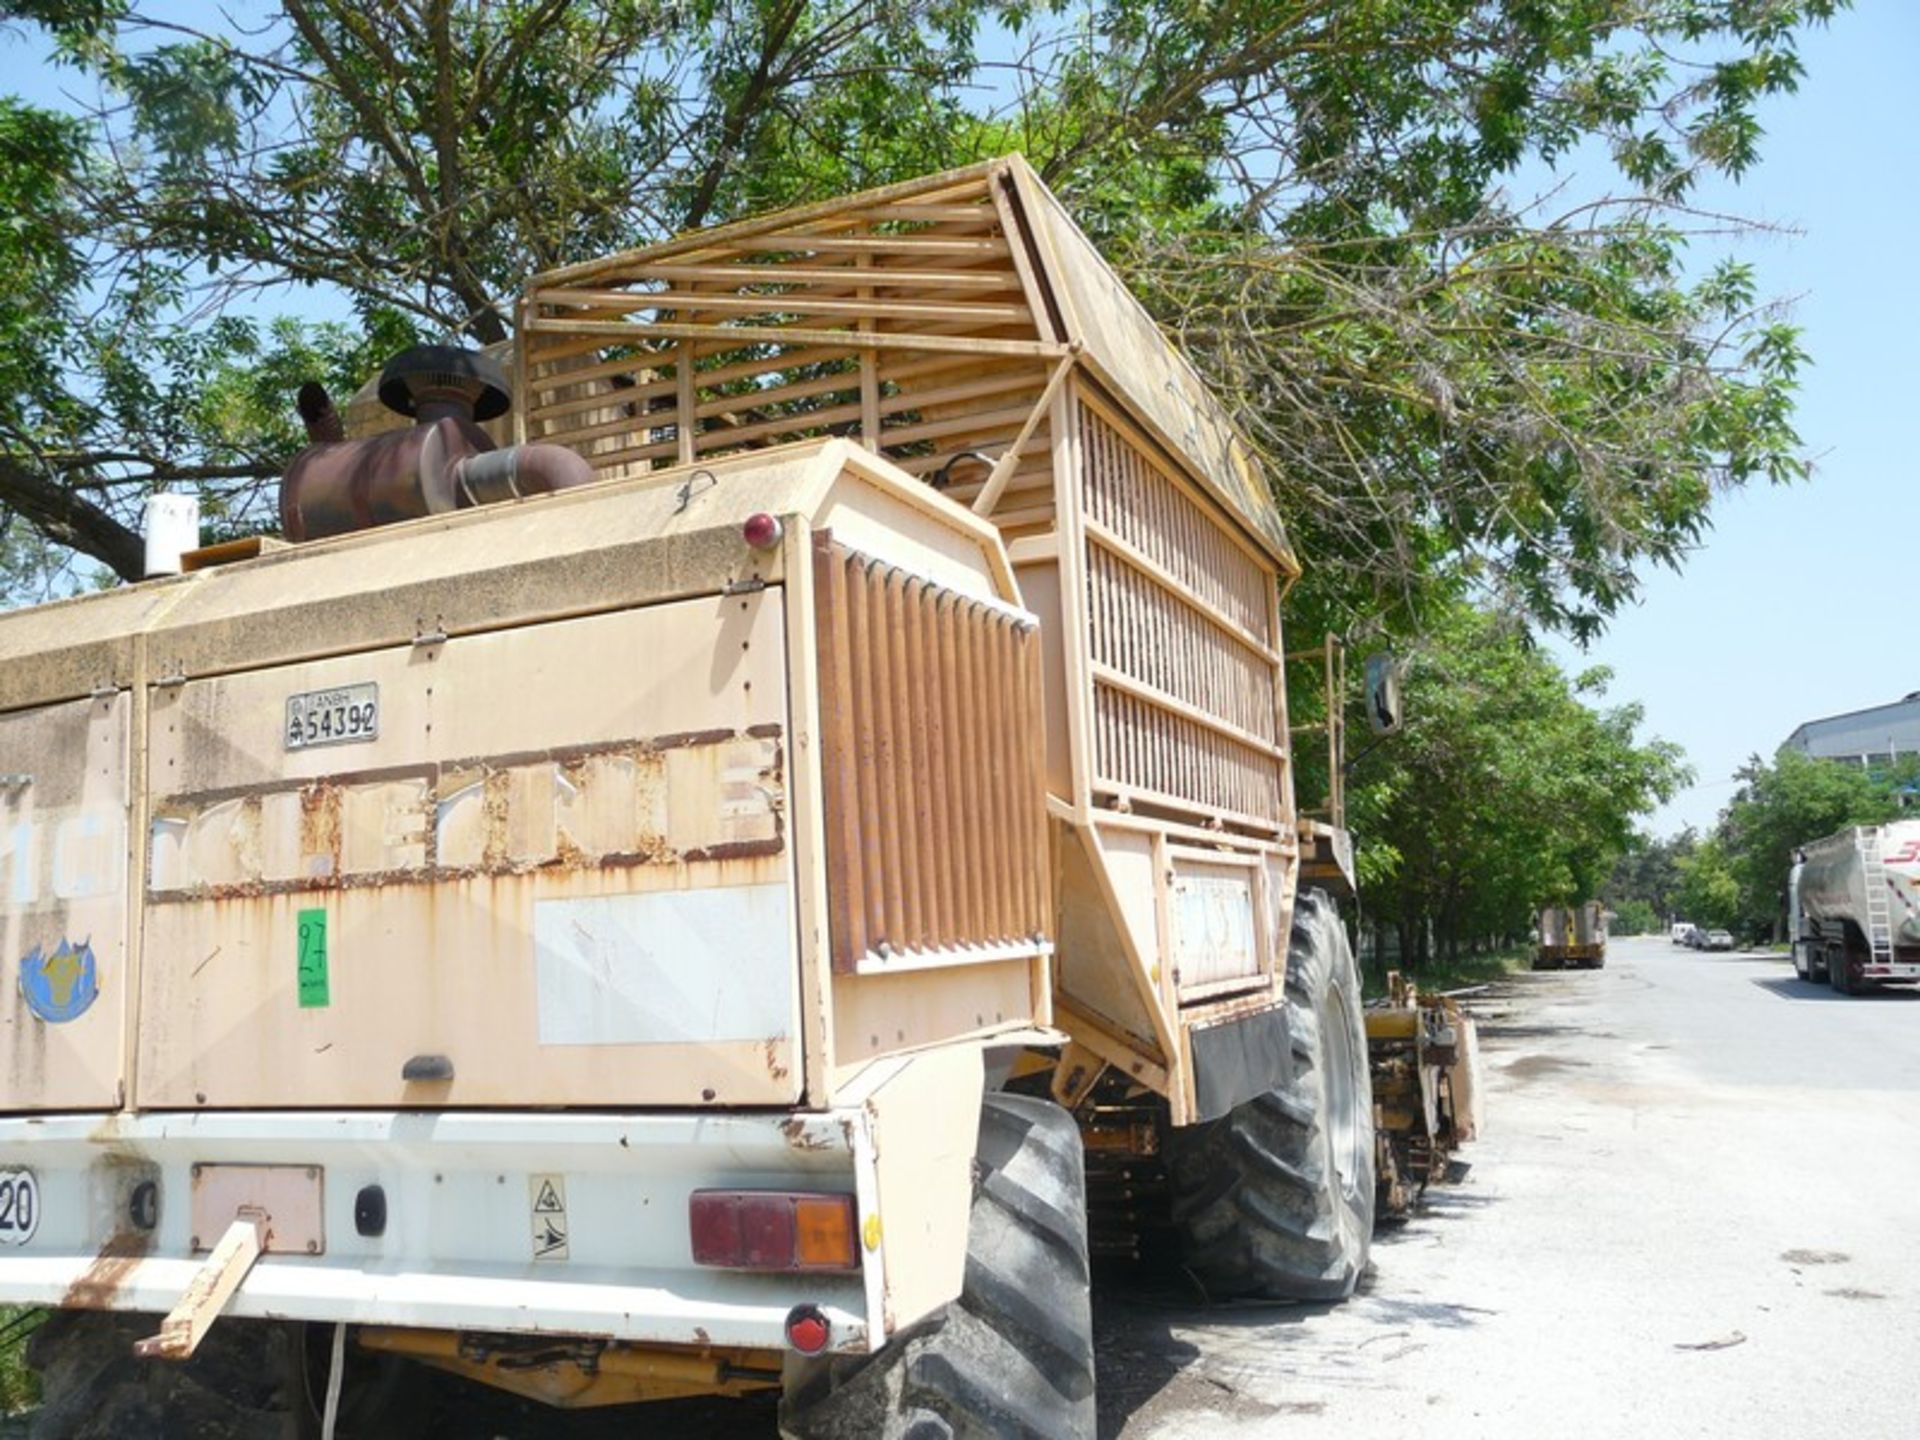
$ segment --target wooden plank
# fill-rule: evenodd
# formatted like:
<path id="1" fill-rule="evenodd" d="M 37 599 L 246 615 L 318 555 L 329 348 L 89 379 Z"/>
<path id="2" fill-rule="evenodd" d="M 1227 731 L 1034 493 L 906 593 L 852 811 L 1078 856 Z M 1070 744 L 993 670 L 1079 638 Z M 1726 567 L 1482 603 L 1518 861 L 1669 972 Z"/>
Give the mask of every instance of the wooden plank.
<path id="1" fill-rule="evenodd" d="M 983 437 L 998 431 L 1013 430 L 1023 421 L 1029 412 L 1026 406 L 973 413 L 893 429 L 886 434 L 888 445 L 904 445 L 915 441 L 964 434 L 971 434 Z"/>
<path id="2" fill-rule="evenodd" d="M 848 666 L 855 680 L 855 758 L 860 799 L 857 822 L 865 903 L 864 944 L 850 956 L 854 964 L 887 934 L 889 910 L 885 845 L 881 824 L 882 798 L 877 715 L 872 583 L 869 564 L 861 557 L 847 556 L 845 563 L 850 632 Z"/>
<path id="3" fill-rule="evenodd" d="M 1036 330 L 1043 339 L 1064 340 L 1070 337 L 1060 333 L 1049 304 L 1049 289 L 1044 278 L 1038 274 L 1032 262 L 1022 230 L 1008 195 L 1013 182 L 1010 174 L 1003 172 L 989 180 L 987 188 L 999 220 L 1014 268 L 1035 319 Z"/>
<path id="4" fill-rule="evenodd" d="M 975 514 L 989 516 L 1003 494 L 1040 421 L 1048 414 L 1054 399 L 1072 370 L 1080 349 L 1078 341 L 1069 344 L 1068 352 L 1055 366 L 1031 412 L 1009 448 L 1000 458 L 973 503 Z"/>
<path id="5" fill-rule="evenodd" d="M 1123 801 L 1129 806 L 1145 805 L 1201 817 L 1202 825 L 1214 820 L 1243 827 L 1262 835 L 1286 834 L 1287 826 L 1280 820 L 1223 806 L 1207 806 L 1187 797 L 1145 785 L 1124 783 L 1102 777 L 1091 782 L 1094 795 L 1114 801 Z M 1102 823 L 1115 816 L 1102 814 Z"/>
<path id="6" fill-rule="evenodd" d="M 555 308 L 598 310 L 619 315 L 644 311 L 684 314 L 811 315 L 949 322 L 967 326 L 1024 324 L 1032 318 L 1025 304 L 956 301 L 940 303 L 892 298 L 871 301 L 820 297 L 810 290 L 798 289 L 772 294 L 725 294 L 667 290 L 643 292 L 599 291 L 545 291 L 534 294 L 536 303 Z M 547 318 L 567 322 L 566 314 Z"/>
<path id="7" fill-rule="evenodd" d="M 956 599 L 950 591 L 927 590 L 921 624 L 916 634 L 916 667 L 921 678 L 922 707 L 926 727 L 924 770 L 930 820 L 928 834 L 932 849 L 928 861 L 936 942 L 947 946 L 971 939 L 954 884 L 956 813 L 961 802 L 961 775 L 952 767 L 949 731 L 953 721 L 951 709 L 957 697 L 950 692 L 942 658 L 942 634 Z"/>
<path id="8" fill-rule="evenodd" d="M 924 237 L 912 232 L 898 235 L 867 238 L 776 236 L 744 242 L 737 249 L 750 252 L 841 254 L 867 253 L 877 255 L 887 254 L 999 258 L 1009 255 L 1009 247 L 1004 241 L 955 237 Z"/>
<path id="9" fill-rule="evenodd" d="M 941 849 L 934 798 L 936 777 L 931 732 L 933 715 L 930 668 L 927 663 L 929 611 L 937 593 L 926 583 L 915 578 L 903 587 L 904 618 L 902 646 L 911 683 L 903 688 L 902 700 L 907 711 L 915 864 L 919 876 L 922 928 L 915 946 L 924 949 L 938 948 L 958 938 L 948 932 L 940 904 L 939 870 Z"/>
<path id="10" fill-rule="evenodd" d="M 889 653 L 890 684 L 885 692 L 891 709 L 884 722 L 890 729 L 890 755 L 894 777 L 893 802 L 883 820 L 893 837 L 890 846 L 902 893 L 901 932 L 894 948 L 910 948 L 926 944 L 922 876 L 915 847 L 919 816 L 914 811 L 918 789 L 912 742 L 911 691 L 914 677 L 907 663 L 906 632 L 910 577 L 901 569 L 887 567 L 884 596 L 886 628 L 882 643 Z"/>
<path id="11" fill-rule="evenodd" d="M 164 1320 L 158 1333 L 135 1343 L 134 1352 L 141 1357 L 184 1361 L 192 1357 L 207 1333 L 262 1253 L 264 1242 L 264 1217 L 256 1211 L 236 1217 L 189 1283 L 185 1292 Z"/>
<path id="12" fill-rule="evenodd" d="M 813 536 L 818 663 L 820 675 L 820 751 L 825 789 L 830 941 L 833 969 L 838 973 L 850 972 L 867 950 L 865 878 L 861 851 L 858 759 L 856 753 L 856 711 L 845 556 L 837 551 L 829 531 Z"/>
<path id="13" fill-rule="evenodd" d="M 645 276 L 670 281 L 699 281 L 726 284 L 754 284 L 783 283 L 832 286 L 934 286 L 959 290 L 1001 291 L 1019 288 L 1018 276 L 1003 270 L 932 268 L 897 271 L 873 268 L 873 251 L 853 252 L 858 265 L 813 266 L 779 262 L 697 265 L 672 263 L 647 266 Z"/>
<path id="14" fill-rule="evenodd" d="M 771 232 L 797 230 L 811 223 L 845 223 L 852 212 L 889 204 L 914 202 L 933 203 L 958 194 L 977 193 L 997 162 L 987 161 L 931 176 L 882 187 L 851 197 L 838 197 L 810 205 L 689 234 L 664 243 L 544 272 L 535 282 L 543 285 L 568 284 L 675 256 L 733 246 L 744 240 L 758 240 Z"/>
<path id="15" fill-rule="evenodd" d="M 1046 342 L 904 332 L 861 333 L 855 330 L 832 330 L 793 326 L 704 325 L 661 322 L 600 321 L 535 318 L 527 323 L 533 333 L 565 334 L 577 332 L 623 340 L 650 338 L 686 338 L 724 342 L 728 346 L 744 346 L 751 343 L 824 345 L 860 349 L 937 352 L 965 355 L 1052 359 L 1064 353 L 1064 347 Z"/>
<path id="16" fill-rule="evenodd" d="M 1060 581 L 1062 604 L 1061 649 L 1063 657 L 1073 804 L 1076 823 L 1085 825 L 1091 808 L 1092 749 L 1095 735 L 1092 713 L 1092 682 L 1086 671 L 1088 611 L 1085 543 L 1077 538 L 1063 547 Z M 1056 522 L 1063 536 L 1078 536 L 1083 525 L 1084 506 L 1082 498 L 1083 442 L 1077 420 L 1080 386 L 1068 386 L 1055 400 L 1056 412 L 1053 418 L 1054 502 Z"/>

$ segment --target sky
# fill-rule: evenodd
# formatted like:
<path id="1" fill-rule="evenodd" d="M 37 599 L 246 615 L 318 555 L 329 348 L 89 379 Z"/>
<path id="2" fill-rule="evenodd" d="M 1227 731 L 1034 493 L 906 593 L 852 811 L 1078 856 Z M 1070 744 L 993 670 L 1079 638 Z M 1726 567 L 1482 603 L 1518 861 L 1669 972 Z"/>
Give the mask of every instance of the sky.
<path id="1" fill-rule="evenodd" d="M 1789 487 L 1751 486 L 1717 501 L 1710 531 L 1679 574 L 1657 569 L 1646 578 L 1641 599 L 1583 653 L 1564 643 L 1549 646 L 1570 670 L 1601 664 L 1615 671 L 1607 700 L 1644 706 L 1644 732 L 1681 744 L 1697 774 L 1696 783 L 1653 816 L 1646 827 L 1659 836 L 1709 826 L 1734 793 L 1733 772 L 1755 753 L 1767 758 L 1805 720 L 1897 700 L 1920 687 L 1920 657 L 1900 659 L 1913 635 L 1901 595 L 1920 597 L 1920 472 L 1911 425 L 1920 421 L 1920 5 L 1912 0 L 1857 0 L 1857 7 L 1802 40 L 1805 75 L 1799 93 L 1767 104 L 1761 162 L 1739 183 L 1703 191 L 1700 203 L 1798 231 L 1743 239 L 1734 252 L 1754 265 L 1761 293 L 1788 298 L 1813 364 L 1803 373 L 1796 424 L 1816 471 L 1809 482 Z"/>
<path id="2" fill-rule="evenodd" d="M 1780 488 L 1757 484 L 1717 501 L 1711 530 L 1678 574 L 1658 569 L 1646 576 L 1642 594 L 1585 653 L 1551 640 L 1548 646 L 1571 672 L 1601 664 L 1615 672 L 1607 701 L 1644 707 L 1643 734 L 1680 743 L 1696 773 L 1696 783 L 1649 818 L 1655 835 L 1709 826 L 1734 792 L 1734 771 L 1752 755 L 1768 756 L 1804 720 L 1893 701 L 1920 687 L 1920 661 L 1902 664 L 1908 547 L 1920 541 L 1920 511 L 1907 424 L 1919 416 L 1920 341 L 1920 96 L 1920 0 L 1856 0 L 1855 8 L 1802 38 L 1806 76 L 1798 93 L 1766 104 L 1761 162 L 1738 183 L 1715 184 L 1699 193 L 1699 204 L 1784 228 L 1738 241 L 1735 253 L 1754 264 L 1762 294 L 1790 299 L 1812 363 L 1803 377 L 1796 425 L 1817 468 L 1811 482 Z M 54 104 L 76 77 L 45 65 L 44 50 L 17 31 L 0 37 L 0 58 L 15 70 L 9 87 Z M 1561 171 L 1569 193 L 1618 185 L 1611 175 L 1582 173 Z M 1716 253 L 1702 245 L 1702 268 Z"/>

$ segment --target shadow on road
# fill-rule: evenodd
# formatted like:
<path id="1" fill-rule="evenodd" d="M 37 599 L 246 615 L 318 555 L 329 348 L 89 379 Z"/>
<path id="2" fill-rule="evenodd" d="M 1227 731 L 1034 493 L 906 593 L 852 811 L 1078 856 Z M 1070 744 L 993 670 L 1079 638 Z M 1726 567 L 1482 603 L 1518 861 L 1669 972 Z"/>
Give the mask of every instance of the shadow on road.
<path id="1" fill-rule="evenodd" d="M 1889 987 L 1851 996 L 1841 996 L 1826 985 L 1807 981 L 1789 975 L 1784 977 L 1755 978 L 1750 983 L 1783 999 L 1806 1002 L 1885 1003 L 1895 1004 L 1920 1002 L 1920 989 L 1905 987 Z"/>

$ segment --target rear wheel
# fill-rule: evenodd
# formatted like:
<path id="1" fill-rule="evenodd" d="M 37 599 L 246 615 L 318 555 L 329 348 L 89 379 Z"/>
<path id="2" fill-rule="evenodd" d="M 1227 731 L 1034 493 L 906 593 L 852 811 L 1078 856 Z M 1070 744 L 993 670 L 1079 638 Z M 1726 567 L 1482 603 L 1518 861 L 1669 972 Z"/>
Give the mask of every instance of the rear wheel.
<path id="1" fill-rule="evenodd" d="M 995 1093 L 982 1106 L 964 1283 L 960 1298 L 868 1360 L 836 1360 L 791 1376 L 781 1407 L 781 1433 L 804 1440 L 988 1440 L 1014 1436 L 1045 1440 L 1091 1440 L 1096 1431 L 1083 1152 L 1078 1128 L 1068 1113 L 1046 1099 Z"/>
<path id="2" fill-rule="evenodd" d="M 1314 890 L 1296 901 L 1286 980 L 1294 1071 L 1292 1081 L 1240 1105 L 1220 1120 L 1170 1133 L 1167 1149 L 1173 1216 L 1188 1270 L 1212 1297 L 1336 1300 L 1352 1294 L 1367 1264 L 1374 1220 L 1375 1162 L 1371 1088 L 1356 966 L 1333 901 Z"/>
<path id="3" fill-rule="evenodd" d="M 1829 986 L 1836 993 L 1843 996 L 1849 996 L 1855 993 L 1851 972 L 1853 958 L 1849 947 L 1829 945 L 1827 949 L 1828 961 L 1827 966 Z"/>

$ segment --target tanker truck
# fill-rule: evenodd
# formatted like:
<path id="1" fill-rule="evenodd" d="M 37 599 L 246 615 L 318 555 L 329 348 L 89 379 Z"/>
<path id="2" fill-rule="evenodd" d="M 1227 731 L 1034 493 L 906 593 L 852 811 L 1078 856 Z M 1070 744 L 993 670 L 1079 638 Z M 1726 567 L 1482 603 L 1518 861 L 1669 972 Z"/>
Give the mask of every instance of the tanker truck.
<path id="1" fill-rule="evenodd" d="M 1881 985 L 1920 982 L 1920 821 L 1901 821 L 1878 826 L 1852 827 L 1802 847 L 1791 869 L 1788 882 L 1789 930 L 1795 974 L 1803 980 L 1828 983 L 1838 994 L 1852 995 Z"/>
<path id="2" fill-rule="evenodd" d="M 1299 808 L 1279 600 L 1300 569 L 1259 464 L 1220 404 L 1017 156 L 684 237 L 534 277 L 508 355 L 425 347 L 395 358 L 376 389 L 391 422 L 354 428 L 316 385 L 297 397 L 311 440 L 281 486 L 282 534 L 188 552 L 175 575 L 0 616 L 0 925 L 13 980 L 0 995 L 0 1303 L 52 1307 L 30 1350 L 44 1389 L 41 1435 L 398 1433 L 418 1365 L 570 1408 L 772 1390 L 789 1436 L 1094 1435 L 1089 1255 L 1161 1247 L 1212 1297 L 1339 1300 L 1366 1269 L 1381 1155 L 1355 964 L 1335 902 L 1352 886 L 1337 789 L 1343 696 L 1326 646 L 1329 807 Z M 1407 996 L 1392 1063 L 1413 1094 L 1465 1048 L 1456 1020 Z M 1471 1125 L 1405 1105 L 1422 1133 L 1395 1191 Z"/>

